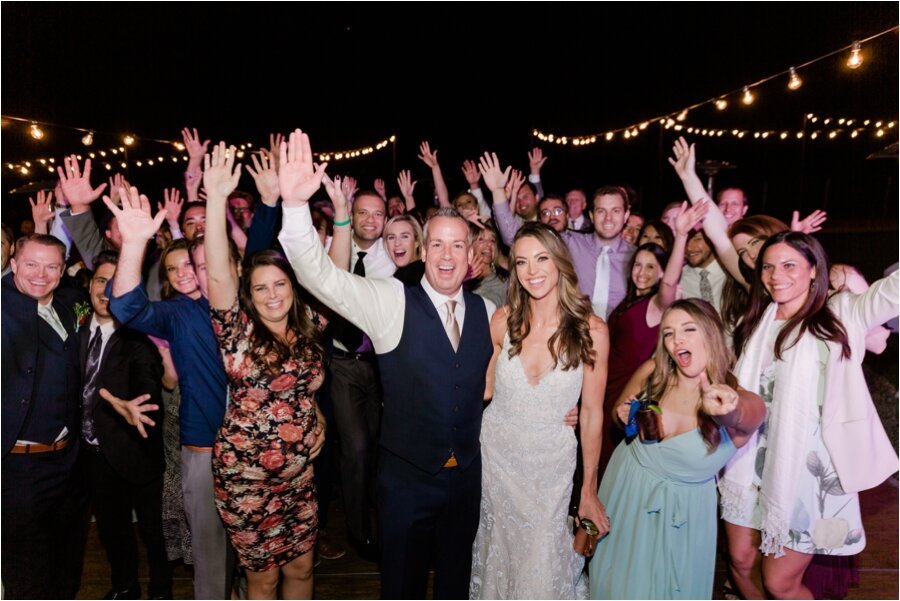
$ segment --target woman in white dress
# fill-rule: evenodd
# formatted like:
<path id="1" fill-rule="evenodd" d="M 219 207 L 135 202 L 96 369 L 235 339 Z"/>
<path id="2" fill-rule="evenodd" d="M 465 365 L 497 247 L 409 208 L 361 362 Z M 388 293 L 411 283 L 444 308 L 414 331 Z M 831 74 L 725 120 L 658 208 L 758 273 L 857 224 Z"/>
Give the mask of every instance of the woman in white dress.
<path id="1" fill-rule="evenodd" d="M 566 245 L 550 227 L 530 222 L 519 230 L 511 248 L 510 263 L 509 304 L 495 313 L 490 324 L 494 353 L 488 376 L 487 397 L 494 396 L 484 415 L 481 436 L 483 466 L 481 516 L 474 546 L 470 599 L 530 598 L 571 599 L 587 594 L 581 578 L 585 558 L 573 551 L 573 534 L 567 520 L 578 444 L 573 430 L 562 419 L 582 399 L 579 422 L 585 471 L 578 514 L 593 521 L 604 534 L 610 525 L 597 496 L 603 398 L 608 350 L 608 332 L 604 321 L 593 315 L 590 300 L 579 292 L 575 273 Z"/>
<path id="2" fill-rule="evenodd" d="M 735 331 L 734 344 L 740 359 L 734 372 L 743 388 L 760 393 L 770 410 L 757 436 L 730 460 L 719 483 L 733 579 L 746 598 L 762 598 L 763 590 L 752 576 L 762 550 L 762 585 L 775 598 L 812 599 L 801 577 L 815 554 L 853 555 L 866 546 L 857 492 L 876 486 L 897 470 L 897 456 L 879 420 L 864 380 L 861 364 L 868 330 L 898 315 L 898 273 L 878 281 L 862 295 L 843 292 L 829 296 L 827 256 L 816 239 L 798 232 L 781 232 L 769 238 L 760 250 L 752 283 L 750 308 Z"/>

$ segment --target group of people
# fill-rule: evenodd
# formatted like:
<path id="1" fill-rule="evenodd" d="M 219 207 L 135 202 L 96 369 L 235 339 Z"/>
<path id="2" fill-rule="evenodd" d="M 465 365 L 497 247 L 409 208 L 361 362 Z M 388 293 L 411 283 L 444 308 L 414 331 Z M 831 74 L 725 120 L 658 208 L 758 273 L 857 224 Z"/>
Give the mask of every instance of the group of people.
<path id="1" fill-rule="evenodd" d="M 788 226 L 769 216 L 748 216 L 742 191 L 727 188 L 714 203 L 695 174 L 695 148 L 679 138 L 670 160 L 688 196 L 651 221 L 637 214 L 627 185 L 545 194 L 540 174 L 547 157 L 533 149 L 527 178 L 489 153 L 462 166 L 469 189 L 451 198 L 436 154 L 425 141 L 418 156 L 432 173 L 437 204 L 419 216 L 410 171 L 400 172 L 397 197 L 378 179 L 370 191 L 314 162 L 309 136 L 298 129 L 251 157 L 259 200 L 237 190 L 242 172 L 235 147 L 205 142 L 187 128 L 186 203 L 174 188 L 157 207 L 120 177 L 93 188 L 89 160 L 65 159 L 56 191 L 31 200 L 36 232 L 16 240 L 3 228 L 3 582 L 7 598 L 70 598 L 77 592 L 89 504 L 112 568 L 111 598 L 138 598 L 137 555 L 130 510 L 135 509 L 150 562 L 150 598 L 171 597 L 171 558 L 192 561 L 196 598 L 230 598 L 236 557 L 252 597 L 312 598 L 315 549 L 324 555 L 327 490 L 315 484 L 331 463 L 317 458 L 336 438 L 349 544 L 380 563 L 384 598 L 424 598 L 432 566 L 434 598 L 708 598 L 712 595 L 719 503 L 727 532 L 731 582 L 745 597 L 812 598 L 803 576 L 815 555 L 855 555 L 865 546 L 857 492 L 878 485 L 897 469 L 897 458 L 875 411 L 861 372 L 864 352 L 884 350 L 884 323 L 900 312 L 897 272 L 866 288 L 852 267 L 831 265 L 815 236 L 826 216 L 819 211 Z M 591 525 L 597 538 L 593 558 L 577 552 L 572 531 Z M 65 266 L 71 253 L 92 272 L 86 290 Z M 110 218 L 102 228 L 91 205 L 102 196 Z M 655 439 L 634 434 L 640 418 L 655 424 Z"/>

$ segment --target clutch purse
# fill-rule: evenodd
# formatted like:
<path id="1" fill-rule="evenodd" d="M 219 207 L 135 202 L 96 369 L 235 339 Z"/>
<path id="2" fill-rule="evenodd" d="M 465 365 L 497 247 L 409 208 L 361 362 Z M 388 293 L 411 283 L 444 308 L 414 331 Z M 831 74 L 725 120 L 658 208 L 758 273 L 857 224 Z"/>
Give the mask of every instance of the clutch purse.
<path id="1" fill-rule="evenodd" d="M 592 520 L 585 518 L 578 518 L 576 521 L 576 526 L 573 547 L 576 552 L 587 558 L 592 557 L 599 538 L 600 531 Z"/>

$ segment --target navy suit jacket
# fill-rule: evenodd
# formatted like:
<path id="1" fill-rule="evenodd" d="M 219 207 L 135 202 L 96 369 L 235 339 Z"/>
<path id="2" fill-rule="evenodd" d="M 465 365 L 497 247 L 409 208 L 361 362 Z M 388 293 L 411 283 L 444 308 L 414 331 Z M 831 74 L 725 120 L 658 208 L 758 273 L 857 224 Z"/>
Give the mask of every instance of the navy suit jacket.
<path id="1" fill-rule="evenodd" d="M 2 341 L 2 381 L 0 385 L 0 402 L 2 406 L 2 437 L 0 441 L 0 455 L 5 457 L 15 444 L 31 409 L 36 382 L 52 378 L 64 378 L 65 374 L 55 373 L 51 370 L 45 373 L 39 360 L 39 340 L 38 327 L 41 319 L 37 312 L 37 301 L 17 290 L 11 273 L 2 278 L 2 301 L 0 305 L 0 337 Z M 78 301 L 88 301 L 83 290 L 59 288 L 53 294 L 52 305 L 69 335 L 68 343 L 77 343 L 75 306 Z M 67 426 L 72 437 L 80 434 L 79 406 L 81 401 L 79 391 L 74 389 L 67 400 L 74 405 L 68 413 L 71 417 Z"/>

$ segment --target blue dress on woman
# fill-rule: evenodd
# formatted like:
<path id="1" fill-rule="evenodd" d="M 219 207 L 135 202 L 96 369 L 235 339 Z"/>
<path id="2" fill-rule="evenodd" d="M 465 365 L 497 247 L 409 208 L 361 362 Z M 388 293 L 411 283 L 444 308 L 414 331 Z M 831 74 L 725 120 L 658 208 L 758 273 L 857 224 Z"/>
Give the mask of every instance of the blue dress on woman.
<path id="1" fill-rule="evenodd" d="M 612 455 L 599 490 L 599 498 L 605 506 L 611 525 L 610 533 L 599 542 L 590 565 L 590 599 L 710 599 L 712 594 L 717 534 L 717 499 L 715 475 L 737 451 L 724 427 L 720 429 L 720 444 L 710 453 L 698 428 L 655 443 L 645 444 L 636 439 L 620 443 Z"/>

